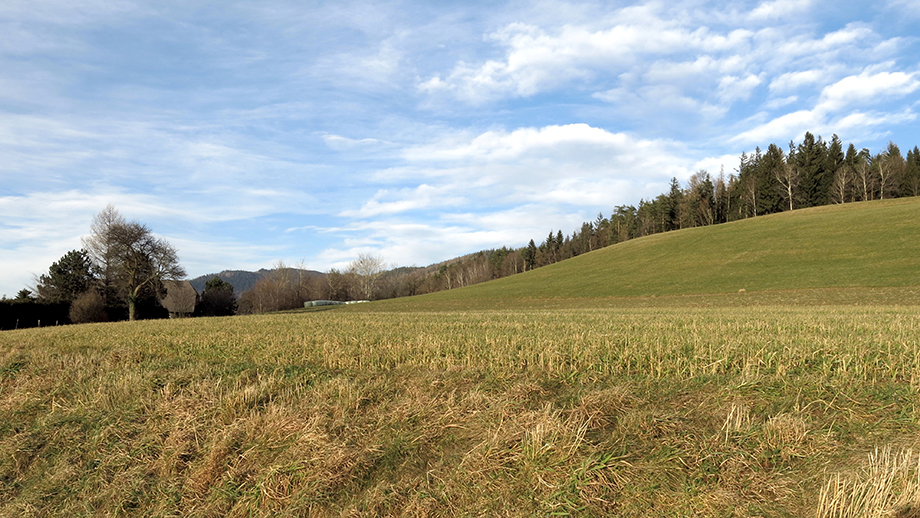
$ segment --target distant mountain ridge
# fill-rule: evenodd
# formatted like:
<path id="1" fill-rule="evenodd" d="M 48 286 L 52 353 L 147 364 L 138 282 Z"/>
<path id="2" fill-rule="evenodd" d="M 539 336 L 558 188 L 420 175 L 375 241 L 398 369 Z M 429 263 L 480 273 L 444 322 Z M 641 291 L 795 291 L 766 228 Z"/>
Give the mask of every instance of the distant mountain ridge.
<path id="1" fill-rule="evenodd" d="M 242 293 L 252 288 L 259 280 L 275 271 L 275 269 L 263 269 L 254 272 L 241 270 L 225 270 L 219 273 L 213 273 L 200 276 L 189 280 L 192 285 L 199 293 L 203 292 L 207 281 L 216 276 L 222 280 L 231 284 L 234 289 L 234 294 L 238 296 Z M 321 272 L 310 270 L 299 270 L 312 275 L 325 275 Z"/>

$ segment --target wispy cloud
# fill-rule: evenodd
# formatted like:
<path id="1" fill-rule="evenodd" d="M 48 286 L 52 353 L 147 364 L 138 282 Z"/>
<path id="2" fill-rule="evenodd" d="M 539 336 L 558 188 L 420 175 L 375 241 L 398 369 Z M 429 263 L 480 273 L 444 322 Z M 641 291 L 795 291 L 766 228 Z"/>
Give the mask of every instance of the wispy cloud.
<path id="1" fill-rule="evenodd" d="M 457 135 L 405 150 L 407 164 L 397 172 L 390 171 L 385 177 L 398 177 L 401 183 L 423 182 L 416 188 L 380 191 L 359 209 L 344 212 L 345 216 L 366 217 L 423 209 L 433 210 L 443 218 L 450 214 L 467 212 L 472 209 L 485 215 L 496 212 L 509 214 L 525 206 L 557 207 L 561 204 L 576 207 L 589 216 L 600 207 L 609 210 L 614 204 L 634 202 L 640 197 L 651 195 L 665 186 L 672 176 L 686 179 L 692 172 L 680 157 L 686 150 L 675 142 L 639 139 L 623 133 L 613 133 L 584 124 L 537 128 L 522 128 L 511 131 L 492 130 L 476 135 Z"/>
<path id="2" fill-rule="evenodd" d="M 917 91 L 920 86 L 920 80 L 917 79 L 918 73 L 892 72 L 884 72 L 872 73 L 867 71 L 855 76 L 848 76 L 835 83 L 824 88 L 821 94 L 817 110 L 834 111 L 855 105 L 864 107 L 894 98 L 902 98 Z"/>
<path id="3" fill-rule="evenodd" d="M 903 124 L 916 118 L 913 107 L 917 100 L 910 95 L 920 89 L 920 82 L 917 78 L 918 72 L 875 72 L 876 66 L 857 74 L 845 77 L 823 88 L 812 108 L 784 114 L 736 135 L 734 141 L 751 143 L 769 141 L 785 136 L 799 137 L 806 131 L 824 131 L 839 132 L 863 128 L 867 129 L 892 124 Z M 871 108 L 891 101 L 901 101 L 900 108 L 895 111 L 872 111 Z"/>
<path id="4" fill-rule="evenodd" d="M 385 189 L 379 191 L 358 210 L 345 210 L 339 215 L 346 217 L 365 219 L 383 215 L 397 214 L 415 210 L 436 208 L 441 209 L 461 206 L 468 202 L 465 197 L 454 195 L 454 190 L 451 186 L 445 187 L 435 187 L 423 184 L 415 188 L 393 191 Z"/>
<path id="5" fill-rule="evenodd" d="M 488 39 L 506 50 L 506 57 L 501 60 L 490 60 L 480 65 L 460 63 L 445 77 L 437 75 L 419 84 L 420 90 L 430 93 L 446 91 L 465 101 L 476 104 L 504 96 L 526 97 L 570 83 L 590 80 L 604 69 L 608 74 L 627 70 L 647 56 L 682 54 L 688 51 L 721 48 L 731 40 L 743 39 L 746 34 L 738 32 L 728 36 L 711 34 L 706 28 L 690 30 L 672 22 L 653 17 L 639 17 L 632 25 L 628 21 L 605 30 L 593 30 L 587 27 L 564 26 L 552 31 L 518 22 L 488 35 Z M 652 33 L 656 34 L 654 38 L 646 37 Z"/>
<path id="6" fill-rule="evenodd" d="M 753 20 L 761 21 L 785 18 L 798 15 L 808 10 L 813 3 L 811 0 L 775 0 L 762 3 L 752 11 L 749 16 Z"/>

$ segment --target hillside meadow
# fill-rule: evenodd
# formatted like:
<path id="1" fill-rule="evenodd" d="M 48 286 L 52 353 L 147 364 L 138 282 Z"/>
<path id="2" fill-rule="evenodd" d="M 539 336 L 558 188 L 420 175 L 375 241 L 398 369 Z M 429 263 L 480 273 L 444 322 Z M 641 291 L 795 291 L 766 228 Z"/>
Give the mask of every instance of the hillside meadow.
<path id="1" fill-rule="evenodd" d="M 891 225 L 919 211 L 916 203 L 853 204 L 856 218 L 845 209 L 804 211 L 635 240 L 515 277 L 466 289 L 395 301 L 258 316 L 92 324 L 0 332 L 0 516 L 915 516 L 920 503 L 920 289 L 910 276 L 917 260 L 915 240 L 899 239 L 884 248 L 879 240 L 874 261 L 852 269 L 844 258 L 851 236 L 828 241 L 823 249 L 794 252 L 839 227 L 845 218 L 887 231 L 886 243 L 919 225 L 917 217 L 892 230 Z M 751 262 L 776 260 L 772 245 L 739 260 L 738 239 L 761 232 L 743 246 L 763 241 L 785 246 L 787 282 L 774 286 Z M 633 262 L 639 246 L 669 267 L 647 265 L 661 276 L 640 277 Z M 822 283 L 797 269 L 828 260 Z M 723 229 L 736 237 L 697 234 L 710 228 Z M 868 282 L 884 268 L 889 281 Z M 712 292 L 696 290 L 709 278 Z"/>
<path id="2" fill-rule="evenodd" d="M 692 228 L 648 236 L 624 242 L 531 271 L 464 289 L 437 293 L 417 298 L 419 308 L 455 301 L 480 307 L 501 307 L 507 304 L 518 305 L 523 301 L 595 298 L 634 298 L 732 293 L 834 288 L 906 288 L 920 286 L 920 198 L 897 199 L 825 206 L 757 217 L 718 225 Z"/>

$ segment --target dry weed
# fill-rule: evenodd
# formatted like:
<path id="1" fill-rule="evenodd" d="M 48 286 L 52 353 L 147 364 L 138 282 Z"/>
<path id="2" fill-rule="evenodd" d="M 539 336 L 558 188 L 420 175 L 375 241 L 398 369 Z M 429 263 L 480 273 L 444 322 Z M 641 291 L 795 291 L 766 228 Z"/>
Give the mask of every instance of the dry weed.
<path id="1" fill-rule="evenodd" d="M 747 405 L 740 402 L 732 402 L 721 429 L 724 434 L 727 443 L 731 435 L 748 429 L 751 422 L 750 411 Z"/>
<path id="2" fill-rule="evenodd" d="M 888 446 L 869 454 L 866 464 L 855 472 L 847 473 L 834 473 L 822 488 L 818 502 L 817 518 L 883 518 L 887 517 L 904 518 L 917 515 L 917 510 L 920 505 L 920 457 L 910 449 L 897 451 Z"/>

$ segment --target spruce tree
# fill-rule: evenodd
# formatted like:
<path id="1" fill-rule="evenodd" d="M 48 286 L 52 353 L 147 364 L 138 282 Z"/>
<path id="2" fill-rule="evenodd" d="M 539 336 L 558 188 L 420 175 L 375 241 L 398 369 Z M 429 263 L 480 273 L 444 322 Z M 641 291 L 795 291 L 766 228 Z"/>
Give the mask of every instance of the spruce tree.
<path id="1" fill-rule="evenodd" d="M 92 262 L 85 250 L 72 250 L 51 265 L 48 274 L 40 276 L 36 288 L 37 294 L 40 299 L 50 302 L 72 302 L 82 294 L 88 291 L 95 284 L 95 278 L 92 272 Z"/>
<path id="2" fill-rule="evenodd" d="M 817 140 L 811 132 L 806 132 L 804 140 L 797 148 L 795 163 L 799 167 L 800 181 L 804 206 L 809 207 L 827 204 L 830 183 L 826 169 L 826 161 L 827 151 L 826 146 L 819 136 Z"/>

